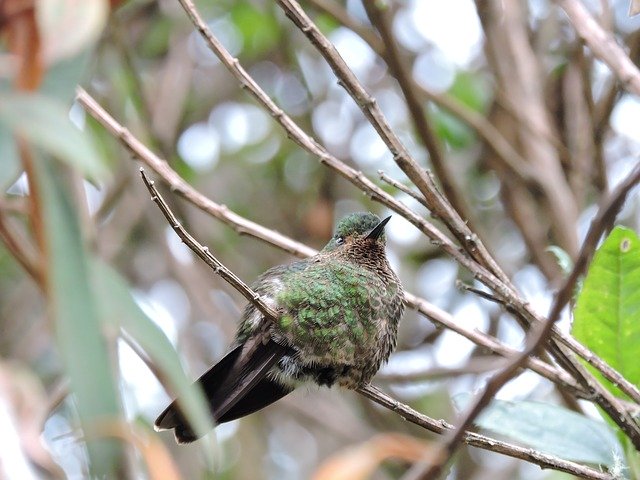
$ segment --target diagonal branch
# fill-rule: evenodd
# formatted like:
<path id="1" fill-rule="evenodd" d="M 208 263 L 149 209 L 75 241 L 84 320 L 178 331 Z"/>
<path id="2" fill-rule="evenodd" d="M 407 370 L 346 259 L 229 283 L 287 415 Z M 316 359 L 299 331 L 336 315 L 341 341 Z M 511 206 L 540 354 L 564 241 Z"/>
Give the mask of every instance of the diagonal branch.
<path id="1" fill-rule="evenodd" d="M 463 441 L 468 445 L 485 449 L 524 460 L 530 463 L 536 464 L 544 468 L 549 468 L 573 474 L 580 478 L 616 480 L 612 474 L 593 469 L 577 463 L 559 459 L 550 455 L 531 449 L 512 445 L 474 432 L 465 432 Z M 435 433 L 442 434 L 452 430 L 454 426 L 443 420 L 436 420 L 414 410 L 410 407 L 399 402 L 372 385 L 368 385 L 359 389 L 359 393 L 382 406 L 396 413 L 406 420 Z M 485 445 L 488 440 L 493 444 L 489 447 Z M 550 466 L 551 462 L 555 466 Z"/>
<path id="2" fill-rule="evenodd" d="M 17 229 L 13 228 L 9 223 L 8 219 L 5 214 L 4 206 L 0 203 L 0 236 L 6 247 L 11 253 L 14 258 L 25 270 L 32 279 L 42 287 L 41 283 L 42 275 L 38 268 L 38 264 L 34 258 L 35 254 L 32 247 Z"/>
<path id="3" fill-rule="evenodd" d="M 554 0 L 564 10 L 579 35 L 589 47 L 597 58 L 607 64 L 626 90 L 631 93 L 640 96 L 640 71 L 611 34 L 605 31 L 591 15 L 582 3 L 577 0 Z"/>
<path id="4" fill-rule="evenodd" d="M 155 187 L 154 182 L 148 179 L 143 168 L 140 168 L 141 177 L 150 194 L 152 199 L 157 205 L 167 220 L 171 227 L 182 241 L 218 275 L 246 298 L 247 300 L 255 305 L 265 317 L 271 321 L 276 321 L 278 317 L 277 312 L 263 301 L 260 296 L 255 292 L 238 277 L 221 263 L 209 250 L 208 247 L 203 246 L 182 226 Z"/>
<path id="5" fill-rule="evenodd" d="M 229 210 L 226 206 L 215 203 L 194 189 L 170 167 L 166 161 L 161 159 L 117 121 L 92 97 L 83 89 L 79 87 L 77 91 L 76 100 L 100 123 L 114 136 L 137 158 L 142 160 L 164 178 L 174 191 L 205 212 L 229 225 L 239 234 L 245 234 L 270 243 L 275 242 L 282 249 L 294 255 L 305 257 L 313 254 L 314 250 L 279 233 L 268 229 Z"/>
<path id="6" fill-rule="evenodd" d="M 387 175 L 383 170 L 378 170 L 378 175 L 381 180 L 399 190 L 408 195 L 417 201 L 422 205 L 428 209 L 428 206 L 425 201 L 424 197 L 420 196 L 419 193 L 408 187 L 396 180 Z"/>

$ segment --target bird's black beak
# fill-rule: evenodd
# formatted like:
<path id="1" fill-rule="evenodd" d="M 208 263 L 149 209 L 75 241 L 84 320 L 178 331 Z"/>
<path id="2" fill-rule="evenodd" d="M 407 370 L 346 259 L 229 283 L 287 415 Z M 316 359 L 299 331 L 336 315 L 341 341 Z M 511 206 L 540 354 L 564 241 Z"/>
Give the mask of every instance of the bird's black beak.
<path id="1" fill-rule="evenodd" d="M 388 223 L 392 216 L 388 216 L 380 222 L 367 234 L 365 238 L 367 239 L 371 239 L 376 240 L 383 234 L 385 225 Z"/>

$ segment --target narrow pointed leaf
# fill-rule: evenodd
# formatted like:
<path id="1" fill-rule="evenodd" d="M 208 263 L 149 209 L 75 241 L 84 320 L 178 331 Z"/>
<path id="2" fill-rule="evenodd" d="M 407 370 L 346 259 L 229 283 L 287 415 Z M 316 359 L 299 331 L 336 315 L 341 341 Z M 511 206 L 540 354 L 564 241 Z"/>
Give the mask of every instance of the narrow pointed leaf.
<path id="1" fill-rule="evenodd" d="M 60 166 L 49 160 L 37 159 L 35 163 L 36 177 L 43 215 L 47 262 L 46 268 L 49 306 L 54 320 L 58 346 L 69 380 L 80 420 L 85 432 L 92 476 L 96 478 L 114 478 L 121 459 L 116 441 L 92 439 L 93 428 L 100 423 L 121 417 L 116 394 L 115 381 L 110 368 L 110 361 L 98 316 L 97 306 L 90 285 L 87 258 L 76 214 L 63 178 Z"/>
<path id="2" fill-rule="evenodd" d="M 185 413 L 191 422 L 202 435 L 209 433 L 213 428 L 205 401 L 201 391 L 190 387 L 193 382 L 185 374 L 175 349 L 161 329 L 144 313 L 135 301 L 129 290 L 126 282 L 113 268 L 98 260 L 94 260 L 91 265 L 93 283 L 95 290 L 100 292 L 99 299 L 100 311 L 103 321 L 118 329 L 122 329 L 142 348 L 169 383 L 173 391 L 184 399 L 184 405 Z M 211 465 L 213 457 L 211 445 L 206 442 L 201 443 Z"/>
<path id="3" fill-rule="evenodd" d="M 106 175 L 107 169 L 89 136 L 78 129 L 69 118 L 69 107 L 63 103 L 52 98 L 37 93 L 25 94 L 18 94 L 14 93 L 10 95 L 0 95 L 0 127 L 13 134 L 18 134 L 47 153 L 77 169 L 84 175 L 93 179 L 98 179 Z"/>
<path id="4" fill-rule="evenodd" d="M 578 462 L 603 465 L 609 467 L 620 461 L 622 449 L 614 433 L 607 424 L 589 418 L 569 410 L 562 406 L 530 401 L 521 401 L 513 402 L 494 399 L 478 418 L 475 423 L 480 427 L 499 435 L 503 435 L 513 440 L 545 453 L 557 456 L 564 459 Z M 457 409 L 464 410 L 471 401 L 472 395 L 462 394 L 453 398 Z"/>

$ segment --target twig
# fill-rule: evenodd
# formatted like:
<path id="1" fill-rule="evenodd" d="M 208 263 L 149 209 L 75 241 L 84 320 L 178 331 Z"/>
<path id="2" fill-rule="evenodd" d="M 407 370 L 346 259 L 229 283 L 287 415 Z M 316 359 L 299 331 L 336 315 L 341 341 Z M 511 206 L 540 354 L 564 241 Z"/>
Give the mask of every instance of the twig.
<path id="1" fill-rule="evenodd" d="M 428 206 L 424 198 L 415 191 L 396 180 L 390 177 L 382 170 L 378 170 L 378 174 L 380 179 L 411 197 L 427 208 Z"/>
<path id="2" fill-rule="evenodd" d="M 456 281 L 456 286 L 458 289 L 472 293 L 479 297 L 497 304 L 508 310 L 509 306 L 503 303 L 501 299 L 497 297 L 490 292 L 485 291 L 467 284 L 461 281 Z"/>
<path id="3" fill-rule="evenodd" d="M 153 200 L 157 205 L 175 232 L 187 246 L 219 275 L 260 310 L 268 321 L 277 322 L 278 314 L 256 293 L 216 258 L 207 247 L 203 246 L 188 232 L 181 225 L 162 197 L 154 186 L 154 182 L 149 180 L 141 168 L 141 176 Z M 581 475 L 587 478 L 610 480 L 611 476 L 581 465 L 503 442 L 498 441 L 482 435 L 466 432 L 465 441 L 473 446 L 493 451 L 497 450 L 501 453 L 537 464 L 544 468 L 552 468 L 558 470 Z M 367 385 L 356 390 L 362 395 L 399 414 L 404 418 L 420 426 L 436 433 L 441 434 L 453 427 L 445 422 L 434 420 L 413 410 L 409 407 L 383 393 L 374 386 Z"/>
<path id="4" fill-rule="evenodd" d="M 460 325 L 451 315 L 426 301 L 405 291 L 405 303 L 410 307 L 415 309 L 433 322 L 459 334 L 478 346 L 485 348 L 503 357 L 512 357 L 519 352 L 505 345 L 496 338 L 476 330 L 466 329 Z M 570 375 L 563 371 L 555 368 L 537 358 L 533 357 L 528 359 L 526 367 L 571 392 L 580 398 L 591 399 L 590 394 L 581 388 Z"/>
<path id="5" fill-rule="evenodd" d="M 640 97 L 640 71 L 634 64 L 610 33 L 606 32 L 589 13 L 582 3 L 576 0 L 554 0 L 564 10 L 577 32 L 589 47 L 597 58 L 607 64 L 626 90 Z"/>
<path id="6" fill-rule="evenodd" d="M 5 216 L 4 210 L 0 204 L 0 237 L 8 250 L 14 258 L 25 270 L 30 277 L 37 283 L 42 279 L 42 273 L 38 271 L 37 264 L 33 258 L 34 254 L 30 250 L 30 246 L 26 239 L 22 238 L 18 231 L 11 228 Z"/>
<path id="7" fill-rule="evenodd" d="M 140 173 L 144 183 L 151 195 L 152 199 L 160 209 L 172 228 L 183 242 L 208 265 L 212 268 L 214 272 L 233 287 L 249 301 L 255 305 L 267 319 L 273 321 L 277 320 L 278 316 L 277 312 L 264 302 L 259 295 L 252 290 L 243 281 L 227 268 L 209 251 L 208 247 L 203 246 L 179 223 L 177 219 L 155 187 L 154 182 L 148 179 L 142 167 Z"/>

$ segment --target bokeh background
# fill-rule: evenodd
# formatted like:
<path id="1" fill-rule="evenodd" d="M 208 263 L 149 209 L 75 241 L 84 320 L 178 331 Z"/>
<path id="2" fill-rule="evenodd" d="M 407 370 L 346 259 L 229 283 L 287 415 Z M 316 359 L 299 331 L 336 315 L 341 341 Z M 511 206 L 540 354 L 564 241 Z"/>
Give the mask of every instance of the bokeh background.
<path id="1" fill-rule="evenodd" d="M 37 27 L 43 59 L 39 98 L 46 112 L 29 115 L 7 100 L 25 87 L 16 84 L 15 45 L 15 2 L 5 1 L 0 56 L 1 99 L 0 171 L 2 223 L 29 244 L 35 244 L 23 155 L 13 136 L 22 117 L 38 128 L 58 109 L 91 139 L 89 151 L 106 172 L 91 180 L 69 162 L 56 175 L 64 177 L 87 251 L 117 272 L 143 312 L 162 330 L 178 353 L 188 377 L 195 378 L 226 352 L 245 301 L 181 244 L 151 200 L 139 177 L 136 159 L 72 99 L 76 82 L 81 84 L 117 119 L 199 191 L 241 215 L 318 249 L 329 239 L 335 220 L 352 211 L 390 213 L 294 144 L 211 53 L 176 0 L 110 2 L 84 2 L 84 16 L 71 14 L 74 2 L 57 1 L 59 11 L 36 5 Z M 621 91 L 608 69 L 584 49 L 560 8 L 541 0 L 500 2 L 406 0 L 389 2 L 388 16 L 397 45 L 443 157 L 444 168 L 468 220 L 525 297 L 544 314 L 562 275 L 562 259 L 573 258 L 601 197 L 637 163 L 640 150 L 640 100 Z M 264 411 L 215 429 L 215 475 L 209 470 L 203 448 L 174 446 L 170 433 L 149 434 L 165 446 L 183 478 L 280 479 L 331 478 L 320 467 L 376 464 L 388 455 L 397 457 L 378 469 L 373 478 L 399 478 L 407 466 L 401 452 L 433 437 L 351 392 L 310 387 L 298 391 Z M 87 476 L 87 456 L 72 395 L 68 395 L 61 329 L 39 282 L 20 265 L 13 251 L 0 241 L 0 463 L 7 478 L 82 478 Z M 321 57 L 272 1 L 256 0 L 195 2 L 213 32 L 277 104 L 327 149 L 428 219 L 429 213 L 418 201 L 379 179 L 379 171 L 410 186 L 383 143 Z M 398 350 L 374 382 L 404 402 L 436 418 L 453 418 L 452 397 L 477 390 L 493 370 L 492 356 L 453 332 L 437 328 L 427 319 L 409 310 L 402 321 Z M 524 335 L 512 318 L 495 305 L 455 286 L 457 280 L 474 285 L 474 278 L 397 214 L 387 228 L 389 260 L 407 288 L 451 314 L 458 324 L 493 334 L 507 345 L 521 349 Z M 311 0 L 301 3 L 378 102 L 390 124 L 419 163 L 432 169 L 431 157 L 416 130 L 401 90 L 377 51 L 384 47 L 360 1 Z M 186 203 L 158 182 L 158 187 L 188 230 L 246 282 L 273 265 L 294 260 L 291 255 L 230 228 Z M 117 407 L 127 421 L 148 433 L 153 420 L 171 398 L 151 367 L 114 329 L 104 328 Z M 493 453 L 463 448 L 449 479 L 555 479 L 563 476 Z M 546 169 L 543 157 L 554 161 L 556 179 L 572 200 L 567 208 L 553 203 L 554 195 L 522 187 L 501 165 L 485 136 L 494 132 L 535 169 Z M 589 1 L 584 4 L 638 61 L 640 17 L 628 17 L 629 1 Z M 503 387 L 498 398 L 562 402 L 550 383 L 527 371 Z M 148 471 L 141 451 L 126 447 L 115 476 L 146 479 Z M 638 229 L 638 200 L 632 195 L 619 219 Z M 69 130 L 53 122 L 36 133 L 35 144 L 49 132 L 64 142 Z M 88 362 L 84 373 L 89 383 L 94 374 Z M 536 152 L 526 145 L 533 141 L 544 150 Z M 453 102 L 463 118 L 445 107 Z M 82 357 L 75 359 L 82 376 Z M 63 335 L 81 334 L 72 328 Z"/>

